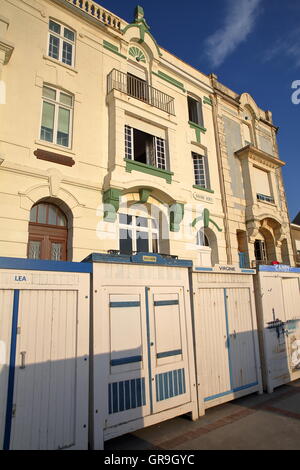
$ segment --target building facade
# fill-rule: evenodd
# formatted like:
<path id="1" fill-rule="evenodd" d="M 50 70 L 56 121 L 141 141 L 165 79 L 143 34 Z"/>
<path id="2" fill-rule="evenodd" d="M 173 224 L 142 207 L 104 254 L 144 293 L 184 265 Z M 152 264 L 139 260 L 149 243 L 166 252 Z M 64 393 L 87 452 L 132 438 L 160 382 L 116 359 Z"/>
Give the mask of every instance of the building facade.
<path id="1" fill-rule="evenodd" d="M 0 135 L 0 256 L 80 261 L 92 252 L 154 252 L 192 259 L 196 265 L 239 264 L 248 267 L 257 261 L 293 263 L 292 248 L 281 169 L 284 164 L 279 158 L 276 143 L 276 128 L 273 124 L 271 113 L 260 110 L 248 94 L 238 95 L 220 84 L 215 75 L 207 76 L 161 48 L 152 35 L 141 7 L 136 8 L 132 23 L 128 23 L 91 0 L 1 0 L 0 33 L 1 126 Z"/>
<path id="2" fill-rule="evenodd" d="M 292 222 L 290 228 L 291 226 L 291 234 L 294 252 L 294 257 L 295 265 L 300 268 L 300 211 L 298 214 Z"/>

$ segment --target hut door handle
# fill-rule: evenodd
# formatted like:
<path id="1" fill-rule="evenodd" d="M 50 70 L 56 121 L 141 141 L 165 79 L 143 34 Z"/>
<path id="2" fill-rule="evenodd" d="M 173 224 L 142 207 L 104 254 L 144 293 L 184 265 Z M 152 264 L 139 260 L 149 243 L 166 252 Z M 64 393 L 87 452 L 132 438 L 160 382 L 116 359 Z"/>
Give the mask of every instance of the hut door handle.
<path id="1" fill-rule="evenodd" d="M 20 353 L 21 355 L 21 364 L 20 369 L 25 369 L 26 365 L 25 364 L 26 351 L 24 351 Z"/>

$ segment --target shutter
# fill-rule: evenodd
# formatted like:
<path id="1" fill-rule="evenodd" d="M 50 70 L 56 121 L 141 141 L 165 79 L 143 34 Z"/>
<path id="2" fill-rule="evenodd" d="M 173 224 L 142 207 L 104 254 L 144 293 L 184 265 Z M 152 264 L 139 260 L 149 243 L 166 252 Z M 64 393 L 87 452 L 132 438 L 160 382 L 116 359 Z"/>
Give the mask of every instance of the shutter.
<path id="1" fill-rule="evenodd" d="M 156 163 L 157 168 L 164 169 L 165 171 L 166 167 L 166 144 L 164 139 L 158 137 L 154 137 L 155 143 Z"/>
<path id="2" fill-rule="evenodd" d="M 269 177 L 269 173 L 263 170 L 254 167 L 254 178 L 257 195 L 258 194 L 272 197 L 271 193 Z"/>
<path id="3" fill-rule="evenodd" d="M 125 126 L 125 158 L 128 159 L 133 160 L 134 158 L 133 136 L 133 130 L 130 126 L 126 125 Z"/>

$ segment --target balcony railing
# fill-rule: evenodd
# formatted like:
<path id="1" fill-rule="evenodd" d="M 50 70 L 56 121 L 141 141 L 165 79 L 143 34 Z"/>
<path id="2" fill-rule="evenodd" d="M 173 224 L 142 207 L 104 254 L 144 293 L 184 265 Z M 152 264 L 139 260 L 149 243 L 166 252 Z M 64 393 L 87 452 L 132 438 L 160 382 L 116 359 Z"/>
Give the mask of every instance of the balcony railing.
<path id="1" fill-rule="evenodd" d="M 101 23 L 111 27 L 120 32 L 128 23 L 124 22 L 123 20 L 102 7 L 97 3 L 91 0 L 64 0 L 68 3 L 79 9 L 100 22 Z"/>
<path id="2" fill-rule="evenodd" d="M 115 69 L 108 75 L 108 93 L 115 89 L 141 101 L 168 113 L 168 114 L 175 115 L 174 98 L 173 98 L 149 85 L 147 82 L 132 75 L 121 72 Z"/>

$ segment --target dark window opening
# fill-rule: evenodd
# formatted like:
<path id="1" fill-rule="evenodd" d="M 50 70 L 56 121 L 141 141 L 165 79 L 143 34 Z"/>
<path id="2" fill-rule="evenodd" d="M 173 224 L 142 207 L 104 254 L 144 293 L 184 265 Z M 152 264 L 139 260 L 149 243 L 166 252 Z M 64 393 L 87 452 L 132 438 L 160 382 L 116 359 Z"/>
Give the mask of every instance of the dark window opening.
<path id="1" fill-rule="evenodd" d="M 202 127 L 204 127 L 203 115 L 202 108 L 202 102 L 194 99 L 190 97 L 188 97 L 188 103 L 189 121 L 190 121 Z"/>

